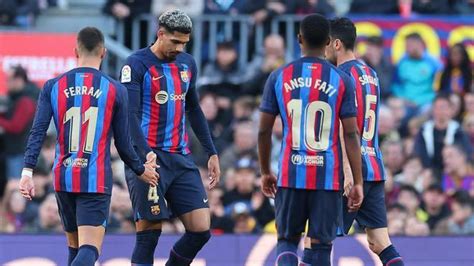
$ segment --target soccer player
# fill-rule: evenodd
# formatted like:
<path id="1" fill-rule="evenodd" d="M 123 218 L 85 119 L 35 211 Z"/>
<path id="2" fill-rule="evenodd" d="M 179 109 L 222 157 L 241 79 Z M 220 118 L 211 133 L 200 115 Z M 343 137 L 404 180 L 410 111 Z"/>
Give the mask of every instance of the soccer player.
<path id="1" fill-rule="evenodd" d="M 355 220 L 365 228 L 370 249 L 377 254 L 384 265 L 397 266 L 404 265 L 403 260 L 391 242 L 388 234 L 385 202 L 384 183 L 386 178 L 381 151 L 379 147 L 378 132 L 378 116 L 380 101 L 380 89 L 378 77 L 373 69 L 357 60 L 353 52 L 356 39 L 356 29 L 353 23 L 347 18 L 337 18 L 330 21 L 331 29 L 331 41 L 326 50 L 326 58 L 341 70 L 350 75 L 356 85 L 357 121 L 358 130 L 361 137 L 362 169 L 364 181 L 364 201 L 357 212 L 349 212 L 345 208 L 344 213 L 344 232 L 347 233 Z M 346 178 L 346 186 L 350 187 L 352 179 L 349 174 Z"/>
<path id="2" fill-rule="evenodd" d="M 336 229 L 340 226 L 343 182 L 341 145 L 339 139 L 340 120 L 344 131 L 345 147 L 348 151 L 348 156 L 354 176 L 354 185 L 350 191 L 348 207 L 352 210 L 357 210 L 362 203 L 362 179 L 359 137 L 356 122 L 355 89 L 350 78 L 324 59 L 325 48 L 329 41 L 329 21 L 321 15 L 313 14 L 304 18 L 301 23 L 298 37 L 303 57 L 272 72 L 266 83 L 260 109 L 261 115 L 259 134 L 259 155 L 262 177 L 262 191 L 267 196 L 275 196 L 276 222 L 278 235 L 277 250 L 277 265 L 298 265 L 298 258 L 296 252 L 301 235 L 305 229 L 306 221 L 310 220 L 308 234 L 312 239 L 311 249 L 313 253 L 312 265 L 325 266 L 330 264 L 332 242 L 336 237 Z M 277 114 L 282 118 L 284 134 L 282 145 L 278 178 L 270 172 L 270 158 L 272 128 Z"/>
<path id="3" fill-rule="evenodd" d="M 171 10 L 162 14 L 158 20 L 157 40 L 150 46 L 135 52 L 127 60 L 121 71 L 121 82 L 128 88 L 131 110 L 131 133 L 137 149 L 142 156 L 154 151 L 159 165 L 160 181 L 157 188 L 136 179 L 134 172 L 127 168 L 126 173 L 136 224 L 136 242 L 132 257 L 132 265 L 152 265 L 156 246 L 161 232 L 161 220 L 166 219 L 172 214 L 183 222 L 186 232 L 174 245 L 166 265 L 178 266 L 190 264 L 200 250 L 210 238 L 210 215 L 207 196 L 198 170 L 194 163 L 188 147 L 188 139 L 185 127 L 185 113 L 191 126 L 209 156 L 208 165 L 211 189 L 219 182 L 220 172 L 218 157 L 209 130 L 208 125 L 200 107 L 195 86 L 197 75 L 196 63 L 190 54 L 183 52 L 185 45 L 189 42 L 192 25 L 190 18 L 180 10 Z"/>
<path id="4" fill-rule="evenodd" d="M 19 187 L 23 196 L 30 200 L 36 195 L 32 175 L 48 127 L 52 117 L 55 123 L 57 135 L 56 154 L 53 168 L 55 193 L 58 205 L 60 217 L 66 233 L 69 249 L 68 265 L 94 265 L 102 245 L 109 212 L 111 192 L 113 182 L 110 158 L 110 146 L 112 134 L 115 139 L 115 144 L 121 158 L 144 182 L 156 187 L 158 176 L 154 164 L 143 165 L 133 148 L 129 133 L 128 100 L 126 88 L 119 83 L 99 71 L 100 64 L 106 52 L 102 33 L 97 28 L 87 27 L 78 32 L 75 54 L 78 59 L 78 67 L 46 82 L 41 92 L 35 117 L 26 149 L 23 169 Z"/>

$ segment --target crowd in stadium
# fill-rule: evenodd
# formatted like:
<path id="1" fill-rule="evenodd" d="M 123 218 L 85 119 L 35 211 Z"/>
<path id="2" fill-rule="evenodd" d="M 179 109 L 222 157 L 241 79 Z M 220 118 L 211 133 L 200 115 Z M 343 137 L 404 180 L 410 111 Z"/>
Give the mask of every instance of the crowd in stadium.
<path id="1" fill-rule="evenodd" d="M 416 236 L 474 234 L 474 88 L 472 62 L 463 44 L 453 45 L 440 61 L 427 53 L 423 39 L 416 33 L 406 37 L 406 55 L 395 66 L 383 53 L 383 39 L 379 37 L 368 37 L 366 52 L 358 56 L 378 73 L 383 103 L 380 113 L 379 133 L 388 179 L 386 183 L 386 200 L 390 234 Z M 212 233 L 275 233 L 273 200 L 265 197 L 260 191 L 257 151 L 257 127 L 259 101 L 266 79 L 272 71 L 285 64 L 285 42 L 280 35 L 270 35 L 265 38 L 263 53 L 256 54 L 244 69 L 239 68 L 237 51 L 233 42 L 218 43 L 216 60 L 203 66 L 198 82 L 201 106 L 209 125 L 220 156 L 222 175 L 220 187 L 207 192 L 212 216 Z M 25 200 L 18 191 L 18 183 L 23 165 L 23 154 L 34 114 L 39 88 L 28 79 L 28 73 L 21 67 L 15 67 L 8 72 L 7 84 L 8 100 L 0 104 L 0 175 L 0 232 L 27 232 L 42 233 L 63 232 L 53 191 L 51 167 L 54 161 L 55 137 L 49 133 L 41 151 L 40 163 L 34 173 L 36 194 L 32 201 Z M 474 9 L 474 2 L 468 0 L 446 1 L 420 0 L 371 2 L 364 0 L 343 1 L 344 5 L 327 0 L 276 1 L 253 0 L 249 6 L 244 0 L 227 1 L 134 1 L 132 7 L 125 1 L 109 0 L 103 10 L 121 20 L 142 13 L 155 13 L 168 7 L 168 3 L 183 7 L 189 2 L 189 15 L 200 15 L 195 10 L 210 13 L 251 14 L 257 22 L 282 13 L 301 14 L 317 12 L 329 15 L 346 13 L 364 13 L 397 14 L 401 2 L 411 3 L 413 12 L 425 14 L 439 14 L 467 12 Z M 124 167 L 113 147 L 114 181 L 108 232 L 134 233 L 133 215 L 124 175 Z M 33 16 L 40 10 L 39 5 L 25 11 L 18 5 L 17 14 L 4 15 L 8 1 L 0 1 L 0 24 L 28 25 L 32 21 L 21 19 L 25 14 Z M 191 137 L 190 145 L 206 188 L 208 184 L 206 158 L 196 138 Z M 274 127 L 272 168 L 276 172 L 282 135 L 281 122 Z M 163 225 L 164 233 L 183 232 L 184 228 L 177 219 Z M 27 6 L 31 2 L 40 3 L 42 8 L 64 1 L 9 1 L 16 5 L 20 2 Z"/>

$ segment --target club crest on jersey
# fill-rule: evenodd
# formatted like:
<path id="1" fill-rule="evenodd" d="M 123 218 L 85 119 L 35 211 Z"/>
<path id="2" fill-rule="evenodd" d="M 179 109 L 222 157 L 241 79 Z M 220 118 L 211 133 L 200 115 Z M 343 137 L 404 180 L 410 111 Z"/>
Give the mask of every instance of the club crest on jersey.
<path id="1" fill-rule="evenodd" d="M 154 205 L 150 207 L 150 210 L 153 215 L 158 215 L 161 211 L 160 206 L 158 205 Z"/>
<path id="2" fill-rule="evenodd" d="M 159 91 L 155 96 L 155 101 L 159 104 L 165 104 L 168 100 L 169 97 L 167 92 L 165 91 Z"/>
<path id="3" fill-rule="evenodd" d="M 121 81 L 122 83 L 131 82 L 131 67 L 128 65 L 124 65 L 121 71 Z"/>
<path id="4" fill-rule="evenodd" d="M 183 70 L 185 71 L 180 71 L 180 75 L 183 82 L 189 82 L 189 75 L 187 70 Z"/>

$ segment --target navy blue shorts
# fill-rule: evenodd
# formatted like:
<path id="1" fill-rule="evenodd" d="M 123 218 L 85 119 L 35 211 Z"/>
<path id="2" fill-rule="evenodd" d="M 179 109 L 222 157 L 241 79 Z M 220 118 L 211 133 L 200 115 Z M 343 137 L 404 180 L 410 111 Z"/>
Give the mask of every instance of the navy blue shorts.
<path id="1" fill-rule="evenodd" d="M 199 171 L 194 162 L 191 155 L 186 155 L 166 152 L 155 150 L 157 157 L 157 162 L 160 167 L 158 170 L 160 177 L 158 187 L 154 188 L 139 179 L 133 171 L 127 167 L 125 169 L 126 177 L 132 203 L 135 220 L 142 220 L 155 221 L 180 216 L 191 211 L 202 208 L 208 208 L 208 202 L 207 195 L 204 188 Z"/>
<path id="2" fill-rule="evenodd" d="M 337 229 L 342 223 L 342 210 L 341 206 L 342 202 L 342 191 L 314 190 L 308 190 L 289 188 L 283 188 L 279 187 L 275 198 L 276 220 L 276 224 L 279 238 L 293 239 L 301 236 L 305 229 L 307 221 L 309 221 L 308 236 L 314 239 L 317 239 L 324 243 L 328 243 L 334 240 L 337 235 Z"/>
<path id="3" fill-rule="evenodd" d="M 364 192 L 364 199 L 360 209 L 356 212 L 348 213 L 347 202 L 347 197 L 344 197 L 343 209 L 344 209 L 343 215 L 344 223 L 344 234 L 348 233 L 355 219 L 361 227 L 374 229 L 387 227 L 387 219 L 385 201 L 384 181 L 366 181 L 363 186 Z"/>
<path id="4" fill-rule="evenodd" d="M 73 232 L 77 231 L 78 226 L 88 225 L 91 226 L 102 226 L 106 227 L 109 214 L 110 202 L 111 195 L 99 193 L 75 193 L 58 191 L 55 194 L 58 205 L 59 213 L 65 232 Z"/>

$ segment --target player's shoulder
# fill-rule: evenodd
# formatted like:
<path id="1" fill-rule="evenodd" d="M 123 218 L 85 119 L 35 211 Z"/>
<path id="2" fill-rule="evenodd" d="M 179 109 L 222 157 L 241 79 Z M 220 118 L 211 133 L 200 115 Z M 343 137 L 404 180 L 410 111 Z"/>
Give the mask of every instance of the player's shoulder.
<path id="1" fill-rule="evenodd" d="M 179 63 L 187 65 L 194 68 L 196 66 L 196 62 L 194 58 L 191 54 L 185 52 L 180 52 L 176 58 L 176 62 Z"/>

